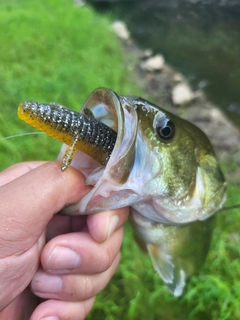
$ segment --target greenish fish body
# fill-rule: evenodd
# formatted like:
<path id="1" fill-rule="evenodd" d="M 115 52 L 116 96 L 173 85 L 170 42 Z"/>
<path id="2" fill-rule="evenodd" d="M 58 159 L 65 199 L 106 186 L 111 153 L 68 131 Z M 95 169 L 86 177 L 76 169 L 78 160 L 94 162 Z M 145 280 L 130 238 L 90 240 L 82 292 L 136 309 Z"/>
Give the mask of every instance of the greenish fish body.
<path id="1" fill-rule="evenodd" d="M 119 95 L 109 89 L 99 88 L 92 93 L 81 110 L 81 115 L 56 104 L 49 105 L 26 102 L 20 104 L 18 114 L 21 119 L 65 143 L 58 157 L 62 162 L 62 170 L 66 169 L 70 163 L 85 175 L 87 184 L 92 186 L 91 191 L 78 203 L 64 208 L 60 214 L 83 215 L 127 206 L 131 207 L 130 219 L 136 239 L 142 248 L 148 251 L 155 269 L 159 274 L 170 291 L 176 296 L 180 296 L 185 286 L 187 278 L 198 271 L 204 261 L 208 251 L 214 224 L 212 215 L 222 207 L 225 199 L 226 185 L 211 144 L 203 132 L 192 124 L 138 97 L 128 97 Z"/>
<path id="2" fill-rule="evenodd" d="M 131 207 L 131 222 L 136 237 L 143 247 L 149 252 L 154 268 L 159 274 L 170 291 L 176 296 L 181 295 L 188 277 L 197 272 L 204 261 L 208 251 L 213 227 L 213 218 L 207 219 L 221 208 L 225 200 L 226 185 L 211 144 L 203 132 L 192 124 L 138 97 L 127 97 L 121 96 L 108 89 L 100 88 L 93 92 L 83 107 L 82 112 L 91 116 L 107 125 L 117 132 L 117 138 L 114 149 L 106 166 L 100 165 L 91 158 L 78 151 L 71 164 L 86 175 L 86 183 L 93 186 L 92 190 L 77 204 L 65 208 L 61 213 L 75 215 L 92 213 L 127 206 Z M 67 147 L 63 147 L 59 157 L 61 158 Z"/>

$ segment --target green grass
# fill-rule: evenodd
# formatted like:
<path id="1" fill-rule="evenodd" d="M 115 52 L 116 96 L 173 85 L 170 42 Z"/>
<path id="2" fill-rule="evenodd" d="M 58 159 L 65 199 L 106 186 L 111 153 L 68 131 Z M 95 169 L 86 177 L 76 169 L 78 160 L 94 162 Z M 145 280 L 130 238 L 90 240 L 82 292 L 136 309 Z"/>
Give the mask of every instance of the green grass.
<path id="1" fill-rule="evenodd" d="M 51 0 L 44 2 L 37 0 L 10 0 L 6 3 L 0 1 L 0 41 L 1 45 L 0 56 L 0 138 L 35 130 L 17 119 L 17 107 L 20 102 L 25 100 L 47 102 L 55 101 L 73 109 L 78 110 L 91 92 L 99 86 L 108 87 L 121 94 L 130 94 L 137 91 L 136 86 L 128 81 L 128 71 L 124 64 L 121 50 L 115 36 L 111 31 L 109 19 L 96 13 L 89 7 L 74 7 L 72 0 Z M 24 160 L 45 159 L 54 159 L 60 147 L 59 143 L 48 137 L 40 135 L 16 138 L 12 140 L 0 141 L 1 159 L 0 170 L 13 163 Z"/>
<path id="2" fill-rule="evenodd" d="M 105 86 L 123 94 L 140 94 L 139 90 L 130 80 L 129 66 L 124 64 L 123 56 L 117 40 L 110 30 L 110 18 L 96 13 L 89 7 L 74 7 L 70 0 L 51 0 L 44 2 L 37 0 L 10 0 L 6 2 L 0 2 L 0 31 L 0 41 L 1 45 L 0 56 L 0 137 L 27 132 L 34 130 L 17 118 L 17 106 L 20 101 L 29 100 L 46 102 L 55 101 L 74 109 L 78 110 L 92 90 L 100 86 Z M 158 275 L 154 272 L 149 258 L 139 251 L 133 239 L 130 227 L 127 223 L 122 251 L 122 261 L 113 279 L 104 291 L 99 294 L 94 308 L 87 318 L 101 320 L 134 319 L 207 320 L 240 319 L 240 233 L 240 213 L 237 209 L 233 211 L 219 213 L 217 226 L 214 232 L 212 244 L 206 263 L 199 275 L 192 277 L 183 298 L 174 298 L 168 293 Z M 0 141 L 0 151 L 1 157 L 0 170 L 18 161 L 41 159 L 46 160 L 55 159 L 61 144 L 45 135 L 34 135 L 7 140 Z M 240 186 L 230 186 L 228 205 L 239 203 Z"/>

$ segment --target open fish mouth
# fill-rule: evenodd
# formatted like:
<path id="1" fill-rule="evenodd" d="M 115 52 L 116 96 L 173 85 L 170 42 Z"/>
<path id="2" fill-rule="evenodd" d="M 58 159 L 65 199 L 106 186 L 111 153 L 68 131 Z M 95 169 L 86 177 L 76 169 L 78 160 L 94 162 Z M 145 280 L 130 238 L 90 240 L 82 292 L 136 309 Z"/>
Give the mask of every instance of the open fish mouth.
<path id="1" fill-rule="evenodd" d="M 101 166 L 91 157 L 84 155 L 81 151 L 77 151 L 72 163 L 72 165 L 83 173 L 86 177 L 86 184 L 92 185 L 93 189 L 81 200 L 79 204 L 68 206 L 61 211 L 61 214 L 75 214 L 75 215 L 92 213 L 105 210 L 106 208 L 111 209 L 127 206 L 140 200 L 141 196 L 131 189 L 129 181 L 134 169 L 136 154 L 136 144 L 138 129 L 138 118 L 135 109 L 130 107 L 125 97 L 117 95 L 112 91 L 108 89 L 101 88 L 93 92 L 80 111 L 85 114 L 89 114 L 97 120 L 103 123 L 112 129 L 117 132 L 117 138 L 109 160 L 105 166 Z M 63 146 L 58 159 L 62 159 L 67 147 Z"/>

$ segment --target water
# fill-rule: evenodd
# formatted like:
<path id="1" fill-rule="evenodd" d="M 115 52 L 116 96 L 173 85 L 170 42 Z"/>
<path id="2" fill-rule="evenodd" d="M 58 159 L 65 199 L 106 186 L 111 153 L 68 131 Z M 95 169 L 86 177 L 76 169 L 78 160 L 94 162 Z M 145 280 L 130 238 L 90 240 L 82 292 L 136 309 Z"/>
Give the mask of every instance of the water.
<path id="1" fill-rule="evenodd" d="M 145 49 L 150 48 L 156 53 L 162 53 L 168 63 L 184 74 L 191 83 L 194 89 L 200 88 L 204 90 L 208 98 L 217 105 L 224 110 L 229 117 L 238 124 L 240 124 L 240 12 L 239 8 L 222 8 L 217 6 L 189 4 L 185 2 L 181 6 L 171 7 L 164 5 L 164 1 L 155 1 L 155 4 L 150 5 L 148 1 L 138 1 L 104 2 L 95 0 L 93 3 L 97 8 L 111 11 L 115 18 L 125 21 L 127 25 L 132 37 L 139 46 Z"/>

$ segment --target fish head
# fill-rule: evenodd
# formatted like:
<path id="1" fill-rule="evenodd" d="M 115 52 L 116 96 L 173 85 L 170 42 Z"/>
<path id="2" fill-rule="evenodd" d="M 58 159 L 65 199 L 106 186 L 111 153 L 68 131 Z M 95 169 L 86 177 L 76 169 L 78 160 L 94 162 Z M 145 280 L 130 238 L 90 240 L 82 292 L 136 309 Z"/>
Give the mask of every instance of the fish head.
<path id="1" fill-rule="evenodd" d="M 152 220 L 159 222 L 180 223 L 185 223 L 205 219 L 221 208 L 225 200 L 226 184 L 211 143 L 205 134 L 197 127 L 191 123 L 172 114 L 140 98 L 130 97 L 126 99 L 137 109 L 138 121 L 139 150 L 143 144 L 147 146 L 144 153 L 139 152 L 139 157 L 143 158 L 135 163 L 146 163 L 150 157 L 152 169 L 149 168 L 149 177 L 148 181 L 144 180 L 144 189 L 143 193 L 147 194 L 148 199 L 155 211 L 160 217 L 153 213 Z M 148 216 L 142 211 L 141 213 L 146 217 Z M 144 176 L 143 169 L 140 174 Z"/>
<path id="2" fill-rule="evenodd" d="M 182 224 L 198 220 L 204 220 L 221 208 L 225 199 L 225 182 L 210 141 L 202 131 L 191 123 L 176 116 L 141 98 L 133 96 L 121 96 L 109 89 L 99 88 L 93 92 L 84 105 L 81 112 L 92 116 L 117 131 L 117 140 L 109 161 L 105 167 L 95 164 L 87 157 L 83 158 L 81 152 L 74 158 L 73 165 L 84 173 L 87 167 L 87 183 L 93 185 L 93 189 L 77 205 L 66 208 L 64 212 L 76 214 L 96 212 L 131 205 L 136 212 L 153 221 L 168 224 Z"/>

